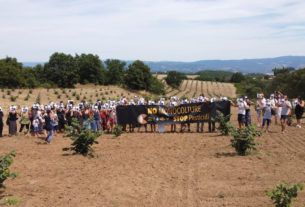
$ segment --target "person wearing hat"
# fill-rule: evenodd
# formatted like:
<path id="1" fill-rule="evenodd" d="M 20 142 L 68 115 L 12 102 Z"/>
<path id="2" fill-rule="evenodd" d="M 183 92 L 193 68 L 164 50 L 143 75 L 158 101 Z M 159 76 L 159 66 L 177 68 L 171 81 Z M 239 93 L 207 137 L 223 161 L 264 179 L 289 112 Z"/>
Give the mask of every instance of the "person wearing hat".
<path id="1" fill-rule="evenodd" d="M 245 119 L 246 123 L 245 121 L 245 126 L 247 126 L 251 125 L 251 115 L 250 106 L 255 104 L 246 96 L 245 95 L 244 99 L 249 107 L 246 109 Z"/>
<path id="2" fill-rule="evenodd" d="M 15 110 L 17 110 L 16 106 L 11 106 L 9 112 L 8 118 L 7 119 L 7 123 L 9 127 L 9 135 L 17 135 L 17 122 L 16 122 L 18 119 L 17 115 L 17 111 Z"/>
<path id="3" fill-rule="evenodd" d="M 29 131 L 29 127 L 31 122 L 30 119 L 28 111 L 28 108 L 27 107 L 23 107 L 20 113 L 19 112 L 20 120 L 20 124 L 21 124 L 19 132 L 20 134 L 23 130 L 25 126 L 26 128 L 26 130 L 24 134 L 27 134 Z"/>
<path id="4" fill-rule="evenodd" d="M 275 98 L 274 94 L 271 94 L 269 100 L 270 100 L 271 108 L 271 113 L 273 117 L 274 115 L 274 121 L 277 126 L 277 121 L 276 110 L 277 100 Z"/>
<path id="5" fill-rule="evenodd" d="M 300 95 L 297 99 L 295 109 L 295 113 L 297 121 L 297 123 L 296 127 L 301 128 L 301 121 L 304 111 L 304 104 L 305 106 L 304 99 L 303 101 Z"/>
<path id="6" fill-rule="evenodd" d="M 246 109 L 250 108 L 249 107 L 245 100 L 243 98 L 239 98 L 238 100 L 237 98 L 237 103 L 233 105 L 236 107 L 238 107 L 238 118 L 239 128 L 241 128 L 245 126 L 246 121 L 245 117 L 246 113 Z"/>
<path id="7" fill-rule="evenodd" d="M 0 137 L 4 136 L 2 135 L 3 129 L 3 117 L 4 115 L 1 106 L 0 109 Z"/>
<path id="8" fill-rule="evenodd" d="M 265 103 L 264 95 L 262 94 L 257 94 L 256 108 L 257 112 L 257 126 L 260 127 L 261 127 L 262 119 L 262 111 L 264 107 Z"/>
<path id="9" fill-rule="evenodd" d="M 269 129 L 269 125 L 271 124 L 272 113 L 272 109 L 274 109 L 274 106 L 272 106 L 270 99 L 267 99 L 265 106 L 264 104 L 264 109 L 265 111 L 262 124 L 261 128 L 263 131 L 263 129 L 266 123 L 266 128 L 265 132 L 268 133 Z"/>
<path id="10" fill-rule="evenodd" d="M 281 132 L 283 135 L 286 131 L 286 121 L 289 117 L 290 111 L 292 110 L 292 106 L 289 100 L 288 101 L 288 97 L 286 94 L 283 99 L 280 100 L 280 105 L 282 106 L 281 119 L 281 124 L 282 128 Z"/>
<path id="11" fill-rule="evenodd" d="M 65 115 L 64 107 L 63 105 L 59 105 L 59 107 L 56 112 L 57 113 L 58 123 L 58 131 L 61 132 L 63 130 L 65 130 L 65 122 L 66 124 Z"/>
<path id="12" fill-rule="evenodd" d="M 94 105 L 96 106 L 92 106 L 93 110 L 92 112 L 93 114 L 93 119 L 91 128 L 93 133 L 97 132 L 100 132 L 101 130 L 100 118 L 100 114 L 98 108 L 98 106 Z"/>
<path id="13" fill-rule="evenodd" d="M 51 142 L 53 135 L 53 131 L 54 129 L 52 123 L 53 118 L 54 120 L 54 115 L 52 111 L 51 112 L 51 108 L 47 107 L 46 109 L 46 113 L 44 114 L 45 126 L 46 127 L 44 127 L 47 133 L 47 135 L 45 139 L 46 142 L 49 143 Z"/>

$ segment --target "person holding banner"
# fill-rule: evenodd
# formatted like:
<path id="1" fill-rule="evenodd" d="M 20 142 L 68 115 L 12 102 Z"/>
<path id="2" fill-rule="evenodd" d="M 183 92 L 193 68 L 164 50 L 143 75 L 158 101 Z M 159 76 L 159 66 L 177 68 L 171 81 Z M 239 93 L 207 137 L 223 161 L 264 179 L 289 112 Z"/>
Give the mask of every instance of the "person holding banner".
<path id="1" fill-rule="evenodd" d="M 176 97 L 171 97 L 171 99 L 170 106 L 173 107 L 178 106 L 177 99 Z M 171 124 L 171 132 L 176 132 L 176 124 Z"/>

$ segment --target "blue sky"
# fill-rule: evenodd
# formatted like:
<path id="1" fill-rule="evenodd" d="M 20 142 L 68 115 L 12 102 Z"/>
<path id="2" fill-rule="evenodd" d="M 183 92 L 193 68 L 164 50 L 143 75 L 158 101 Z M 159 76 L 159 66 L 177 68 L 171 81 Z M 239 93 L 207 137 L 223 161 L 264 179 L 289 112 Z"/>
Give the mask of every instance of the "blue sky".
<path id="1" fill-rule="evenodd" d="M 194 0 L 75 0 L 0 0 L 0 58 L 7 56 L 15 57 L 22 61 L 47 61 L 53 52 L 62 52 L 71 54 L 80 53 L 91 53 L 99 55 L 101 59 L 112 58 L 127 60 L 133 60 L 137 59 L 159 61 L 163 60 L 180 61 L 188 61 L 212 59 L 236 59 L 273 57 L 287 55 L 305 55 L 305 1 L 299 0 Z"/>

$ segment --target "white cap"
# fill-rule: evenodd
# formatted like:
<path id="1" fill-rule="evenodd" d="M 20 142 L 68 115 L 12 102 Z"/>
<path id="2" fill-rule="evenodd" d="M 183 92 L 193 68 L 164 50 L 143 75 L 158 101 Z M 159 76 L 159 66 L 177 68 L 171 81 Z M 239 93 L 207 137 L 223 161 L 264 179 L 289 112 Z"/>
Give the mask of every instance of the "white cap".
<path id="1" fill-rule="evenodd" d="M 2 111 L 1 105 L 0 107 L 0 111 Z"/>
<path id="2" fill-rule="evenodd" d="M 13 111 L 17 109 L 17 107 L 15 106 L 10 106 L 10 110 Z"/>
<path id="3" fill-rule="evenodd" d="M 22 112 L 27 112 L 28 111 L 28 107 L 22 107 Z"/>

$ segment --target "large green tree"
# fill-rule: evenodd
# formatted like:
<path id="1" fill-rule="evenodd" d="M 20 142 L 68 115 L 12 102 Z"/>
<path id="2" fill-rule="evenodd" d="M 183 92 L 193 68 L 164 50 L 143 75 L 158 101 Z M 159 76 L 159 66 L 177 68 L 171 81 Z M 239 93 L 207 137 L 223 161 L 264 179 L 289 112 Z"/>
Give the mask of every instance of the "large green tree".
<path id="1" fill-rule="evenodd" d="M 179 88 L 179 87 L 181 84 L 183 80 L 183 79 L 187 79 L 187 77 L 182 73 L 175 71 L 169 71 L 167 74 L 167 76 L 165 80 L 167 84 L 174 88 Z"/>
<path id="2" fill-rule="evenodd" d="M 231 82 L 235 83 L 239 83 L 244 80 L 245 80 L 245 79 L 244 75 L 240 72 L 237 72 L 233 74 L 231 78 Z"/>
<path id="3" fill-rule="evenodd" d="M 25 81 L 22 74 L 23 73 L 22 64 L 17 62 L 17 59 L 15 58 L 6 57 L 5 59 L 1 59 L 0 62 L 0 86 L 2 87 L 13 88 L 22 87 L 26 86 Z"/>
<path id="4" fill-rule="evenodd" d="M 83 84 L 87 83 L 104 84 L 105 84 L 106 75 L 106 71 L 103 64 L 99 58 L 99 56 L 91 54 L 81 54 L 80 56 L 76 55 L 75 59 L 77 63 L 79 71 L 79 82 Z"/>
<path id="5" fill-rule="evenodd" d="M 121 61 L 117 59 L 108 59 L 105 61 L 107 72 L 107 83 L 112 85 L 121 84 L 123 83 L 124 74 L 124 70 L 126 63 L 126 62 Z"/>
<path id="6" fill-rule="evenodd" d="M 126 71 L 125 80 L 125 84 L 128 88 L 136 90 L 147 90 L 151 87 L 150 86 L 152 79 L 152 75 L 150 71 L 150 68 L 141 61 L 140 60 L 136 60 L 131 64 L 129 65 L 127 70 Z"/>
<path id="7" fill-rule="evenodd" d="M 79 71 L 77 63 L 73 57 L 73 56 L 62 53 L 58 53 L 56 52 L 50 57 L 49 62 L 46 63 L 44 67 L 49 81 L 56 84 L 60 87 L 66 88 L 67 87 L 74 87 L 74 83 L 75 84 L 79 82 Z"/>

